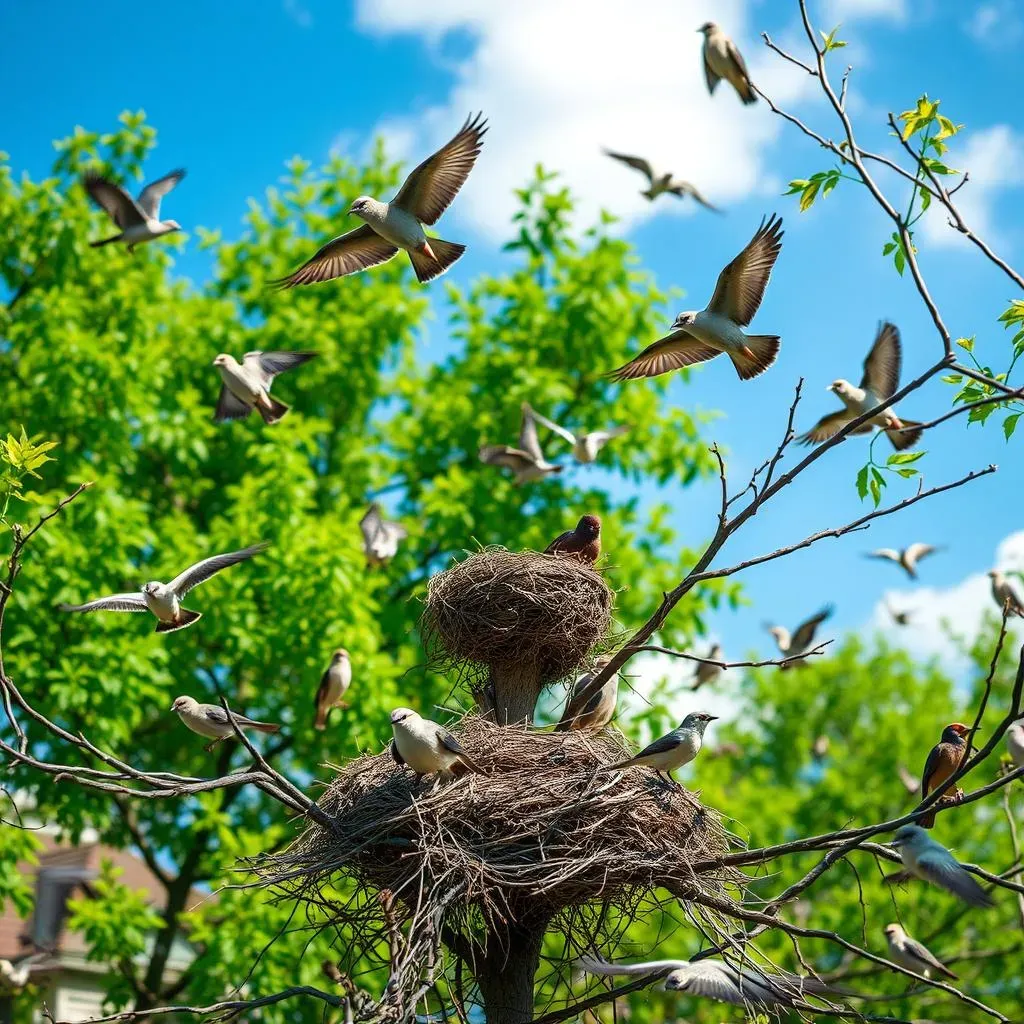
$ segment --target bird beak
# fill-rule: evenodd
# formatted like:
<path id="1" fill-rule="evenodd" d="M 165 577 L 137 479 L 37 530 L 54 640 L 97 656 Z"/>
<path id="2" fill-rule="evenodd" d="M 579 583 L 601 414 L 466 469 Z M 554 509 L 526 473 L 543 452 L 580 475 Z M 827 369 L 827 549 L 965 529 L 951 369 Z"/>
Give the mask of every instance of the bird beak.
<path id="1" fill-rule="evenodd" d="M 707 716 L 709 720 L 719 720 L 719 716 L 709 715 Z"/>

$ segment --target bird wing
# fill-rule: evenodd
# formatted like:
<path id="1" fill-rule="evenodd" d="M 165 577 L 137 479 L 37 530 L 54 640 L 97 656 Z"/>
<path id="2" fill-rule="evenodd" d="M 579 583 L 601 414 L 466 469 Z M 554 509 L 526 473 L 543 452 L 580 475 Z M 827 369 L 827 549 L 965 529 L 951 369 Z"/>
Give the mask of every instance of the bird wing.
<path id="1" fill-rule="evenodd" d="M 394 542 L 400 541 L 408 537 L 408 532 L 406 528 L 398 523 L 390 521 L 382 521 L 381 526 L 381 534 L 388 540 Z"/>
<path id="2" fill-rule="evenodd" d="M 263 551 L 269 546 L 266 541 L 238 551 L 212 556 L 189 567 L 172 580 L 166 585 L 180 598 L 187 594 L 193 588 L 208 580 L 219 571 L 245 560 Z"/>
<path id="3" fill-rule="evenodd" d="M 227 726 L 231 725 L 227 714 L 221 706 L 210 704 L 200 704 L 199 709 L 204 718 L 218 725 Z M 244 716 L 235 713 L 234 717 L 240 723 L 244 723 L 246 720 Z"/>
<path id="4" fill-rule="evenodd" d="M 634 761 L 644 757 L 668 752 L 675 749 L 680 743 L 678 736 L 673 731 L 653 741 L 630 760 Z"/>
<path id="5" fill-rule="evenodd" d="M 726 316 L 739 326 L 746 326 L 751 322 L 761 303 L 774 264 L 781 250 L 781 242 L 783 235 L 781 218 L 774 215 L 770 218 L 764 219 L 751 240 L 738 256 L 723 269 L 719 276 L 714 294 L 708 306 L 708 311 Z"/>
<path id="6" fill-rule="evenodd" d="M 727 39 L 726 42 L 728 56 L 740 74 L 741 78 L 746 82 L 750 81 L 749 74 L 743 58 L 740 52 L 731 39 Z"/>
<path id="7" fill-rule="evenodd" d="M 918 858 L 917 863 L 918 870 L 926 879 L 958 896 L 971 906 L 980 907 L 990 907 L 994 903 L 985 891 L 965 869 L 944 850 L 941 857 L 924 855 Z"/>
<path id="8" fill-rule="evenodd" d="M 330 669 L 328 669 L 323 674 L 319 683 L 314 702 L 314 708 L 318 709 L 322 700 L 326 697 L 330 683 L 329 677 Z"/>
<path id="9" fill-rule="evenodd" d="M 591 432 L 589 436 L 593 438 L 598 447 L 602 447 L 611 440 L 628 432 L 632 429 L 630 425 L 619 425 L 608 429 Z"/>
<path id="10" fill-rule="evenodd" d="M 860 386 L 882 400 L 887 400 L 895 393 L 899 385 L 901 366 L 901 347 L 898 329 L 892 324 L 887 322 L 880 326 L 874 342 L 864 362 L 864 372 Z"/>
<path id="11" fill-rule="evenodd" d="M 83 185 L 93 201 L 109 215 L 118 227 L 124 230 L 129 227 L 143 225 L 146 220 L 145 214 L 131 196 L 122 188 L 95 172 L 87 172 L 83 179 Z"/>
<path id="12" fill-rule="evenodd" d="M 302 364 L 315 357 L 318 353 L 310 352 L 267 352 L 259 350 L 245 353 L 242 362 L 243 368 L 257 377 L 265 390 L 269 390 L 275 376 Z"/>
<path id="13" fill-rule="evenodd" d="M 713 94 L 718 83 L 721 77 L 713 69 L 708 61 L 707 44 L 705 43 L 703 50 L 703 65 L 706 82 L 709 94 Z"/>
<path id="14" fill-rule="evenodd" d="M 662 960 L 629 964 L 625 963 L 612 963 L 601 959 L 590 957 L 581 957 L 577 962 L 578 966 L 585 972 L 604 976 L 627 975 L 642 975 L 660 972 L 664 970 L 676 970 L 686 968 L 690 962 L 683 960 Z"/>
<path id="15" fill-rule="evenodd" d="M 88 612 L 105 610 L 110 611 L 133 612 L 142 612 L 147 611 L 145 600 L 141 592 L 117 594 L 98 599 L 79 605 L 63 604 L 59 606 L 60 610 L 72 612 Z"/>
<path id="16" fill-rule="evenodd" d="M 896 562 L 900 562 L 900 552 L 894 549 L 886 548 L 882 548 L 866 553 L 865 557 L 888 560 Z"/>
<path id="17" fill-rule="evenodd" d="M 618 381 L 656 376 L 705 361 L 718 355 L 720 350 L 708 346 L 683 330 L 677 330 L 646 347 L 625 365 L 611 372 L 611 378 Z"/>
<path id="18" fill-rule="evenodd" d="M 550 420 L 535 411 L 531 409 L 531 414 L 535 421 L 541 424 L 556 433 L 570 444 L 575 445 L 577 438 L 569 430 Z"/>
<path id="19" fill-rule="evenodd" d="M 389 745 L 391 755 L 395 762 L 401 766 L 405 766 L 406 762 L 398 750 L 397 744 L 394 739 L 393 739 Z"/>
<path id="20" fill-rule="evenodd" d="M 232 393 L 226 386 L 222 385 L 214 417 L 214 422 L 242 419 L 248 416 L 252 408 Z"/>
<path id="21" fill-rule="evenodd" d="M 150 183 L 140 192 L 137 202 L 138 206 L 146 216 L 152 219 L 159 219 L 160 204 L 163 197 L 169 193 L 184 177 L 187 172 L 183 169 L 177 169 Z"/>
<path id="22" fill-rule="evenodd" d="M 939 743 L 930 750 L 923 769 L 920 790 L 922 798 L 926 796 L 932 787 L 931 780 L 943 759 L 948 755 L 947 744 Z"/>
<path id="23" fill-rule="evenodd" d="M 486 122 L 480 114 L 470 116 L 452 139 L 412 171 L 393 200 L 394 204 L 412 213 L 418 220 L 427 225 L 434 224 L 453 200 L 465 182 L 481 150 L 483 136 L 487 130 Z"/>
<path id="24" fill-rule="evenodd" d="M 681 988 L 690 994 L 735 1005 L 743 1005 L 756 1002 L 764 1004 L 780 1002 L 773 995 L 770 987 L 751 973 L 741 975 L 729 966 L 718 961 L 708 959 L 689 963 L 680 973 L 686 982 Z"/>
<path id="25" fill-rule="evenodd" d="M 916 562 L 940 550 L 940 548 L 936 546 L 921 542 L 916 542 L 908 546 L 907 551 L 907 559 L 912 563 Z"/>
<path id="26" fill-rule="evenodd" d="M 575 538 L 575 529 L 566 531 L 559 535 L 544 549 L 544 553 L 554 553 L 560 550 L 563 544 Z"/>
<path id="27" fill-rule="evenodd" d="M 922 943 L 906 935 L 904 941 L 905 949 L 912 955 L 926 964 L 943 972 L 947 972 L 947 968 Z"/>
<path id="28" fill-rule="evenodd" d="M 801 436 L 799 440 L 806 444 L 820 444 L 836 435 L 852 419 L 851 415 L 845 408 L 824 416 L 811 429 Z"/>
<path id="29" fill-rule="evenodd" d="M 500 466 L 518 471 L 522 470 L 534 465 L 535 461 L 529 453 L 508 445 L 484 445 L 479 449 L 478 457 L 484 464 Z"/>
<path id="30" fill-rule="evenodd" d="M 456 738 L 452 734 L 442 727 L 438 726 L 436 735 L 439 743 L 449 751 L 456 754 L 464 754 L 465 750 Z"/>
<path id="31" fill-rule="evenodd" d="M 802 651 L 808 647 L 813 641 L 818 626 L 829 618 L 833 613 L 834 609 L 833 605 L 828 605 L 812 617 L 800 624 L 793 636 L 792 647 Z"/>
<path id="32" fill-rule="evenodd" d="M 631 167 L 639 171 L 646 176 L 649 182 L 653 184 L 654 171 L 649 162 L 641 157 L 624 154 L 605 149 L 604 154 Z"/>
<path id="33" fill-rule="evenodd" d="M 382 532 L 383 522 L 379 506 L 376 502 L 372 502 L 367 509 L 360 521 L 359 525 L 364 538 L 365 546 L 371 546 Z"/>
<path id="34" fill-rule="evenodd" d="M 536 426 L 535 415 L 529 404 L 524 402 L 521 408 L 521 425 L 519 437 L 519 447 L 529 455 L 532 461 L 537 462 L 545 461 L 539 442 Z"/>
<path id="35" fill-rule="evenodd" d="M 336 237 L 324 245 L 307 261 L 289 275 L 272 283 L 284 288 L 327 281 L 378 265 L 392 258 L 398 251 L 397 247 L 380 236 L 369 225 L 365 224 L 351 231 Z"/>
<path id="36" fill-rule="evenodd" d="M 681 198 L 687 195 L 706 208 L 715 212 L 721 212 L 719 208 L 708 201 L 696 187 L 689 182 L 683 180 L 673 179 L 666 191 L 667 191 Z"/>

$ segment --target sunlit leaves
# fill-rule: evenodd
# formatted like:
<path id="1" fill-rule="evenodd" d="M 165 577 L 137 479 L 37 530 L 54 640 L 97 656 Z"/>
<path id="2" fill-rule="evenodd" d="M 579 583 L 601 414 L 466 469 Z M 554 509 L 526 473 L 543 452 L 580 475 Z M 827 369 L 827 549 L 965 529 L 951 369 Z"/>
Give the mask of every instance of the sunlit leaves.
<path id="1" fill-rule="evenodd" d="M 827 34 L 823 31 L 819 30 L 823 40 L 822 48 L 822 52 L 826 54 L 833 50 L 845 47 L 848 44 L 844 41 L 837 39 L 837 34 L 841 26 L 837 25 Z"/>
<path id="2" fill-rule="evenodd" d="M 882 253 L 886 256 L 892 255 L 894 265 L 898 273 L 902 276 L 906 267 L 907 261 L 907 251 L 902 238 L 898 231 L 894 231 L 891 236 L 890 241 L 883 246 Z M 917 251 L 911 242 L 911 250 L 916 254 Z"/>
<path id="3" fill-rule="evenodd" d="M 800 211 L 804 212 L 812 206 L 818 197 L 825 198 L 837 185 L 842 176 L 841 170 L 835 168 L 824 172 L 814 173 L 809 179 L 794 179 L 789 184 L 789 189 L 783 195 L 800 194 L 799 206 Z"/>

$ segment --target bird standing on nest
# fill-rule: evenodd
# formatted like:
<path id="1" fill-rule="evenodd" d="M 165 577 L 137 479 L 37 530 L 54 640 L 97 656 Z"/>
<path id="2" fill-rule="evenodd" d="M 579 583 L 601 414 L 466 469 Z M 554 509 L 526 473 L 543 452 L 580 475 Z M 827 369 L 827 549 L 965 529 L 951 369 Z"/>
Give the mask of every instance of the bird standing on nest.
<path id="1" fill-rule="evenodd" d="M 603 768 L 605 772 L 641 765 L 653 767 L 659 775 L 674 783 L 676 783 L 670 772 L 687 764 L 695 758 L 701 749 L 706 726 L 718 717 L 701 712 L 689 713 L 677 728 L 650 744 L 634 757 Z"/>
<path id="2" fill-rule="evenodd" d="M 576 558 L 578 561 L 592 565 L 596 562 L 601 550 L 601 520 L 597 515 L 583 515 L 574 529 L 563 533 L 553 540 L 544 550 L 544 554 L 561 554 Z"/>
<path id="3" fill-rule="evenodd" d="M 467 770 L 483 774 L 480 768 L 470 759 L 457 739 L 439 724 L 424 718 L 410 708 L 396 708 L 391 713 L 390 719 L 394 736 L 390 748 L 393 758 L 399 765 L 409 767 L 416 775 L 418 780 L 427 774 L 442 773 L 450 776 L 462 774 Z"/>
<path id="4" fill-rule="evenodd" d="M 920 792 L 922 799 L 931 792 L 941 787 L 959 768 L 967 752 L 966 739 L 970 732 L 970 728 L 960 723 L 952 723 L 943 730 L 939 743 L 934 746 L 927 757 L 923 772 Z M 939 801 L 939 805 L 955 802 L 963 796 L 963 791 L 956 787 L 952 792 L 947 791 Z M 935 821 L 935 812 L 934 808 L 920 818 L 918 823 L 924 828 L 933 828 Z"/>
<path id="5" fill-rule="evenodd" d="M 618 673 L 613 673 L 600 689 L 585 702 L 579 700 L 579 696 L 596 676 L 611 661 L 611 654 L 596 658 L 593 668 L 577 680 L 562 717 L 556 726 L 555 731 L 577 730 L 582 731 L 597 731 L 608 725 L 614 716 L 617 700 Z"/>

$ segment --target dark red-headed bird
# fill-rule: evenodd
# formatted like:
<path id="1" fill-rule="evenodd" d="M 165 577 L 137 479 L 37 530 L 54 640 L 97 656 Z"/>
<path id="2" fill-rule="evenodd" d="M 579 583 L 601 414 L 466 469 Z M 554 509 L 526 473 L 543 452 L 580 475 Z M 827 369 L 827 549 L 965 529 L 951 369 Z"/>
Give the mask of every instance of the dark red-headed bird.
<path id="1" fill-rule="evenodd" d="M 934 746 L 927 757 L 923 773 L 920 794 L 922 799 L 945 783 L 958 769 L 967 751 L 966 738 L 970 732 L 970 728 L 960 723 L 952 723 L 944 728 L 939 743 Z M 935 820 L 934 808 L 918 820 L 919 825 L 927 829 L 933 827 Z M 939 801 L 939 805 L 955 799 L 958 791 L 947 791 Z"/>
<path id="2" fill-rule="evenodd" d="M 582 562 L 594 564 L 599 556 L 601 549 L 601 521 L 598 516 L 589 514 L 582 517 L 575 528 L 560 535 L 547 546 L 544 553 L 569 555 Z"/>

